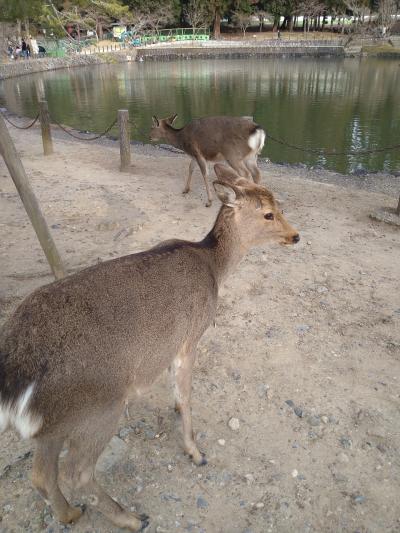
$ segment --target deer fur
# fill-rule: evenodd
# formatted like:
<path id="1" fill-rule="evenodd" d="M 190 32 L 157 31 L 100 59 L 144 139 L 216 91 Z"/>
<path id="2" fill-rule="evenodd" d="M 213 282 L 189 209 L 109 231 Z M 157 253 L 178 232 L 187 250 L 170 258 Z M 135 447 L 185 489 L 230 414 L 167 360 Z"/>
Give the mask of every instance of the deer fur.
<path id="1" fill-rule="evenodd" d="M 173 124 L 177 117 L 176 114 L 164 119 L 159 119 L 153 115 L 153 123 L 150 135 L 152 141 L 163 139 L 170 144 L 182 150 L 191 157 L 188 176 L 183 194 L 189 193 L 193 172 L 196 161 L 201 171 L 207 192 L 208 200 L 206 204 L 207 207 L 211 205 L 212 199 L 208 181 L 208 170 L 207 161 L 226 161 L 239 175 L 257 183 L 261 182 L 261 175 L 257 165 L 257 158 L 264 145 L 266 135 L 264 130 L 249 117 L 233 117 L 227 116 L 207 117 L 195 119 L 180 129 L 173 128 Z"/>
<path id="2" fill-rule="evenodd" d="M 95 473 L 97 459 L 115 432 L 127 399 L 148 386 L 169 366 L 173 376 L 176 406 L 182 417 L 184 450 L 198 466 L 207 462 L 194 441 L 190 405 L 192 371 L 197 343 L 215 317 L 219 286 L 251 247 L 269 241 L 292 245 L 299 240 L 299 235 L 278 210 L 272 194 L 265 188 L 240 178 L 228 167 L 215 165 L 217 180 L 214 187 L 223 204 L 212 229 L 200 243 L 177 240 L 166 241 L 149 250 L 100 263 L 36 290 L 22 302 L 0 331 L 0 429 L 15 428 L 24 438 L 33 437 L 36 443 L 32 475 L 33 484 L 50 503 L 60 522 L 69 523 L 78 519 L 82 511 L 67 502 L 58 485 L 58 458 L 65 441 L 69 443 L 66 470 L 71 486 L 82 491 L 115 526 L 138 532 L 147 526 L 149 517 L 124 510 L 97 483 Z"/>

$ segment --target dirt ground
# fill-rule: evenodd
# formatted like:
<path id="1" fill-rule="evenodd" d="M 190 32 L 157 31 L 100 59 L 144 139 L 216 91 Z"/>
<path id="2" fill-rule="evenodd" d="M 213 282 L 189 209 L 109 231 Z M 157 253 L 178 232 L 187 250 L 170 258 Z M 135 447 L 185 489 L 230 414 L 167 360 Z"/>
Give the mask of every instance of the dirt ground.
<path id="1" fill-rule="evenodd" d="M 301 234 L 300 244 L 294 247 L 267 246 L 252 251 L 222 288 L 215 328 L 210 329 L 200 342 L 194 378 L 193 415 L 199 446 L 208 455 L 208 466 L 196 468 L 182 452 L 179 422 L 175 416 L 167 375 L 154 385 L 152 392 L 129 404 L 129 415 L 120 420 L 120 429 L 98 467 L 102 483 L 121 504 L 151 515 L 149 532 L 206 533 L 332 532 L 367 533 L 400 532 L 400 261 L 399 228 L 370 220 L 369 215 L 376 208 L 396 205 L 395 178 L 388 184 L 385 177 L 345 178 L 332 173 L 267 164 L 262 166 L 264 182 L 284 200 L 284 213 Z M 219 207 L 217 199 L 210 210 L 204 207 L 205 193 L 197 170 L 193 193 L 185 197 L 181 195 L 188 162 L 184 156 L 148 147 L 133 147 L 133 166 L 129 173 L 118 172 L 119 150 L 112 142 L 93 144 L 57 137 L 54 155 L 44 158 L 37 129 L 21 132 L 11 131 L 69 272 L 94 263 L 147 248 L 170 237 L 200 240 L 211 227 Z M 89 509 L 74 527 L 59 526 L 50 509 L 30 485 L 33 442 L 20 440 L 9 431 L 0 437 L 0 532 L 117 532 L 96 510 Z M 36 287 L 52 281 L 47 264 L 4 164 L 0 161 L 0 322 L 4 321 L 16 304 Z M 233 417 L 239 420 L 235 431 L 227 424 Z M 382 188 L 367 185 L 372 183 L 384 183 Z"/>

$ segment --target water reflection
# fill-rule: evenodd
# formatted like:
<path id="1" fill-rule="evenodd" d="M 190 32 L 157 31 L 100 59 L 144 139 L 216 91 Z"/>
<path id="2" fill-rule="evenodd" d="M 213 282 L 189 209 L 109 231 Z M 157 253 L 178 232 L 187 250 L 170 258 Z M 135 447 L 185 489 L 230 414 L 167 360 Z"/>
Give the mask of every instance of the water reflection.
<path id="1" fill-rule="evenodd" d="M 303 146 L 341 152 L 396 144 L 400 138 L 400 69 L 397 61 L 372 59 L 357 60 L 351 59 L 277 59 L 158 62 L 110 65 L 50 72 L 5 81 L 0 84 L 0 102 L 13 111 L 34 117 L 37 107 L 37 95 L 46 95 L 51 114 L 56 120 L 82 130 L 101 131 L 112 122 L 118 109 L 128 108 L 135 123 L 132 134 L 134 138 L 146 141 L 153 113 L 162 116 L 178 113 L 181 124 L 196 116 L 219 114 L 252 115 L 274 136 Z M 320 165 L 343 172 L 356 168 L 367 168 L 371 170 L 398 170 L 400 166 L 400 151 L 359 156 L 326 157 L 318 154 L 306 154 L 269 142 L 263 153 L 274 161 Z"/>

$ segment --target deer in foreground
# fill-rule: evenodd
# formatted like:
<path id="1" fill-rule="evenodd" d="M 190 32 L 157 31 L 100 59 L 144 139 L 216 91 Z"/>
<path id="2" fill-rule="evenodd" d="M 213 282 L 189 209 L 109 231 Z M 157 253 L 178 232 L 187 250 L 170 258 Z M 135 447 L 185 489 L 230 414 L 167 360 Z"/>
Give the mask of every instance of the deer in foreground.
<path id="1" fill-rule="evenodd" d="M 126 511 L 96 482 L 95 469 L 97 459 L 115 432 L 127 398 L 148 388 L 161 373 L 169 367 L 173 378 L 176 407 L 182 417 L 184 450 L 198 466 L 206 464 L 205 456 L 199 451 L 193 436 L 190 404 L 192 372 L 197 342 L 214 319 L 220 285 L 252 246 L 271 241 L 286 245 L 298 243 L 299 235 L 278 210 L 272 194 L 265 188 L 238 177 L 229 167 L 214 165 L 217 178 L 214 187 L 222 205 L 212 229 L 200 243 L 178 240 L 166 241 L 149 250 L 100 263 L 38 289 L 24 300 L 0 331 L 0 432 L 11 426 L 24 438 L 33 438 L 36 442 L 31 481 L 45 499 L 49 500 L 58 519 L 65 524 L 76 521 L 82 513 L 81 508 L 71 506 L 58 486 L 58 458 L 64 443 L 68 442 L 65 470 L 73 490 L 80 490 L 91 505 L 95 505 L 115 526 L 137 532 L 148 526 L 148 516 Z"/>
<path id="2" fill-rule="evenodd" d="M 264 145 L 266 135 L 264 130 L 249 117 L 231 117 L 227 116 L 207 117 L 195 119 L 180 129 L 176 129 L 172 126 L 177 116 L 176 114 L 168 118 L 160 119 L 153 115 L 153 123 L 150 135 L 152 142 L 164 139 L 170 144 L 182 150 L 191 157 L 188 176 L 183 194 L 189 193 L 193 172 L 196 161 L 201 171 L 205 185 L 208 199 L 206 206 L 211 206 L 212 198 L 208 181 L 208 170 L 207 161 L 226 161 L 239 175 L 257 183 L 261 182 L 261 175 L 257 165 L 257 158 Z"/>

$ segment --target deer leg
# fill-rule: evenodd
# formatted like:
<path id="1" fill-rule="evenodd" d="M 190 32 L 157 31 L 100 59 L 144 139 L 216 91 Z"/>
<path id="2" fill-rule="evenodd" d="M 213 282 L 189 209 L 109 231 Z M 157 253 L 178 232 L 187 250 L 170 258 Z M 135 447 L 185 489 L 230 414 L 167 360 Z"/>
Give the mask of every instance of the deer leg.
<path id="1" fill-rule="evenodd" d="M 190 190 L 191 183 L 193 171 L 194 171 L 194 168 L 196 161 L 194 158 L 192 158 L 189 165 L 189 169 L 187 181 L 185 187 L 183 191 L 183 194 L 187 194 Z"/>
<path id="2" fill-rule="evenodd" d="M 257 162 L 256 158 L 252 158 L 250 159 L 244 160 L 244 162 L 247 168 L 250 172 L 255 183 L 258 184 L 261 182 L 261 173 L 259 169 L 258 170 Z"/>
<path id="3" fill-rule="evenodd" d="M 228 162 L 228 164 L 237 172 L 239 176 L 247 179 L 250 180 L 252 179 L 252 175 L 251 173 L 245 164 L 241 161 L 230 159 L 226 161 Z"/>
<path id="4" fill-rule="evenodd" d="M 175 410 L 181 414 L 183 431 L 184 450 L 191 458 L 197 466 L 205 465 L 207 462 L 204 454 L 199 451 L 195 442 L 192 426 L 191 406 L 190 406 L 192 382 L 192 372 L 194 360 L 194 354 L 190 353 L 185 353 L 177 355 L 171 366 L 171 370 L 173 381 L 175 400 Z"/>
<path id="5" fill-rule="evenodd" d="M 77 521 L 82 513 L 82 508 L 73 507 L 67 502 L 58 485 L 58 461 L 60 452 L 64 441 L 64 437 L 54 438 L 43 436 L 37 439 L 37 447 L 34 456 L 32 476 L 32 483 L 46 501 L 49 500 L 54 511 L 59 521 L 66 524 Z"/>
<path id="6" fill-rule="evenodd" d="M 95 507 L 115 525 L 119 528 L 124 528 L 136 533 L 146 528 L 148 524 L 148 516 L 126 511 L 116 501 L 112 499 L 96 480 L 95 471 L 97 460 L 116 430 L 124 406 L 123 402 L 118 402 L 111 407 L 103 409 L 102 412 L 97 412 L 95 417 L 84 420 L 84 425 L 74 429 L 69 451 L 67 458 L 66 471 L 71 480 L 74 489 L 81 489 L 89 505 Z"/>
<path id="7" fill-rule="evenodd" d="M 207 194 L 208 200 L 206 204 L 206 207 L 210 207 L 212 203 L 212 199 L 211 192 L 209 187 L 208 178 L 208 170 L 207 163 L 205 159 L 197 155 L 196 160 L 200 168 L 204 181 Z"/>

